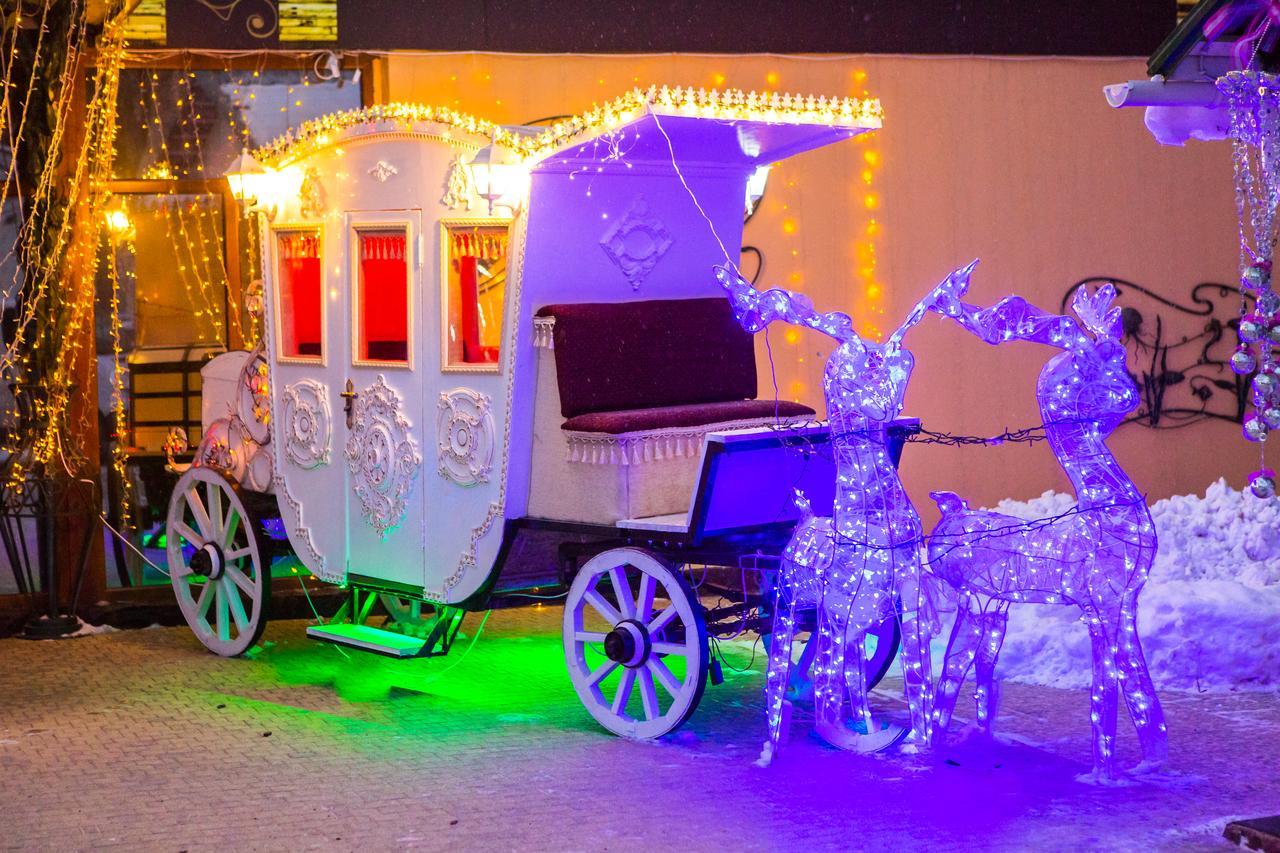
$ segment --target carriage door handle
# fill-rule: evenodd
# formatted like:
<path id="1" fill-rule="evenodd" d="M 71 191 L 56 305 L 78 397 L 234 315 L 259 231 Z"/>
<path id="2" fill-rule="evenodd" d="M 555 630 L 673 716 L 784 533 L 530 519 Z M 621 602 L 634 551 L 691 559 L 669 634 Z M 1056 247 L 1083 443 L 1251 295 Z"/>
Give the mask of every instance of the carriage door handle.
<path id="1" fill-rule="evenodd" d="M 346 425 L 349 430 L 354 427 L 354 401 L 358 395 L 354 390 L 354 386 L 352 380 L 347 378 L 345 390 L 339 394 L 345 400 L 344 407 L 346 418 Z"/>

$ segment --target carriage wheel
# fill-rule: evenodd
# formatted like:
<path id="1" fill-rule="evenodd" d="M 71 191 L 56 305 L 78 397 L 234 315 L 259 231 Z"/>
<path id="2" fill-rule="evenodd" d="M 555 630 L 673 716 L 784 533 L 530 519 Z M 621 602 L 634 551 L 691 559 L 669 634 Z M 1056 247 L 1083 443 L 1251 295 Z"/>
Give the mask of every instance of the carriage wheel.
<path id="1" fill-rule="evenodd" d="M 619 548 L 596 555 L 577 574 L 567 596 L 564 615 L 563 642 L 570 679 L 582 703 L 597 722 L 615 734 L 641 738 L 657 738 L 678 728 L 694 711 L 706 686 L 709 658 L 708 642 L 701 604 L 684 577 L 655 556 L 635 548 Z"/>
<path id="2" fill-rule="evenodd" d="M 270 574 L 262 553 L 257 525 L 232 481 L 212 467 L 192 467 L 181 476 L 171 498 L 167 521 L 167 556 L 170 576 L 181 611 L 196 637 L 210 650 L 222 656 L 237 656 L 258 642 L 266 622 L 266 605 L 270 595 Z"/>

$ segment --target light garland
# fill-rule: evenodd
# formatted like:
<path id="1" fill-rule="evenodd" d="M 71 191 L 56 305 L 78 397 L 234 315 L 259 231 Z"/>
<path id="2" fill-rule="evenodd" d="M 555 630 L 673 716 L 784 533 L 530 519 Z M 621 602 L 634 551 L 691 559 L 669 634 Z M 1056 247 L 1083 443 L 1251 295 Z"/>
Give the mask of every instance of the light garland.
<path id="1" fill-rule="evenodd" d="M 883 111 L 877 98 L 832 98 L 786 94 L 651 86 L 645 90 L 638 88 L 578 116 L 558 122 L 535 136 L 512 132 L 492 122 L 451 109 L 414 104 L 392 103 L 345 111 L 310 120 L 254 152 L 255 158 L 279 168 L 336 142 L 346 131 L 386 122 L 405 132 L 427 124 L 443 125 L 450 130 L 482 136 L 517 153 L 527 164 L 534 164 L 585 137 L 611 133 L 649 112 L 670 116 L 786 124 L 816 124 L 842 128 L 873 129 L 881 126 Z"/>

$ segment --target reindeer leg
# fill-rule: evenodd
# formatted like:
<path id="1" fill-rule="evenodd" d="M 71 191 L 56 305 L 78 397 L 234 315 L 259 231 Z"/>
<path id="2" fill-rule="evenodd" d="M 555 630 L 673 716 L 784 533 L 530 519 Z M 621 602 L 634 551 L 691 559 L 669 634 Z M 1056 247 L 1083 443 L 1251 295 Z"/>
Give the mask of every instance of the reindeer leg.
<path id="1" fill-rule="evenodd" d="M 1108 635 L 1100 613 L 1097 609 L 1088 609 L 1085 614 L 1092 645 L 1092 661 L 1091 716 L 1094 766 L 1092 776 L 1095 781 L 1110 781 L 1114 779 L 1114 747 L 1117 718 L 1118 675 Z"/>
<path id="2" fill-rule="evenodd" d="M 840 726 L 843 707 L 844 631 L 845 622 L 834 619 L 830 611 L 831 604 L 825 596 L 819 601 L 816 614 L 818 641 L 818 653 L 813 672 L 815 727 L 819 734 L 830 741 L 828 733 Z"/>
<path id="3" fill-rule="evenodd" d="M 901 614 L 899 620 L 902 643 L 900 661 L 904 679 L 904 690 L 910 710 L 911 728 L 910 743 L 929 745 L 932 741 L 933 686 L 931 667 L 930 638 L 924 627 L 924 622 L 918 606 L 914 612 Z"/>
<path id="4" fill-rule="evenodd" d="M 962 592 L 958 603 L 956 619 L 947 647 L 933 711 L 933 733 L 939 743 L 944 742 L 959 693 L 974 657 L 981 634 L 979 615 L 971 611 L 974 602 L 971 595 Z"/>
<path id="5" fill-rule="evenodd" d="M 768 739 L 764 745 L 758 763 L 762 766 L 767 766 L 779 750 L 790 720 L 790 703 L 784 698 L 787 689 L 795 627 L 795 598 L 789 598 L 784 609 L 782 588 L 779 584 L 775 594 L 774 617 L 766 684 L 766 711 L 768 727 Z"/>
<path id="6" fill-rule="evenodd" d="M 1136 770 L 1149 771 L 1161 768 L 1168 759 L 1167 731 L 1161 706 L 1142 651 L 1137 628 L 1137 591 L 1124 595 L 1121 606 L 1117 651 L 1117 662 L 1124 677 L 1121 682 L 1123 695 L 1128 712 L 1137 732 L 1144 759 Z"/>
<path id="7" fill-rule="evenodd" d="M 981 615 L 982 637 L 977 653 L 975 665 L 975 694 L 977 721 L 987 736 L 991 736 L 998 700 L 998 687 L 994 678 L 994 672 L 1000 648 L 1003 642 L 1007 621 L 1007 603 L 993 600 L 987 603 L 990 610 Z"/>

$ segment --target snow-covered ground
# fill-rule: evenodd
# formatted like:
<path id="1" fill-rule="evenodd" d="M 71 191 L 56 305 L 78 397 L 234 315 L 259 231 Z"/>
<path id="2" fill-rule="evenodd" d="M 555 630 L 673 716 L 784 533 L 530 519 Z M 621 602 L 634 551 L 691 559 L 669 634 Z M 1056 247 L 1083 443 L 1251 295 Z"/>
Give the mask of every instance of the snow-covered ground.
<path id="1" fill-rule="evenodd" d="M 1208 691 L 1280 690 L 1280 500 L 1265 501 L 1235 490 L 1219 479 L 1203 495 L 1174 496 L 1151 506 L 1160 544 L 1156 561 L 1139 601 L 1139 632 L 1155 683 L 1159 688 Z M 1005 680 L 1066 688 L 1086 687 L 1090 681 L 1089 639 L 1075 606 L 1016 605 L 1011 609 L 1007 639 L 999 658 L 998 673 Z M 1030 501 L 1004 500 L 994 510 L 1031 519 L 1059 514 L 1074 504 L 1074 496 L 1050 491 Z"/>

